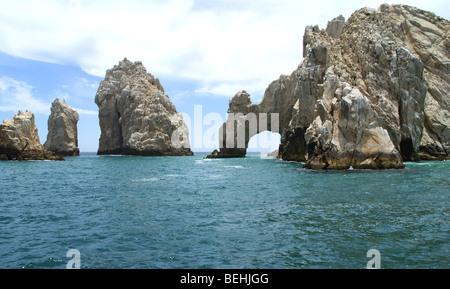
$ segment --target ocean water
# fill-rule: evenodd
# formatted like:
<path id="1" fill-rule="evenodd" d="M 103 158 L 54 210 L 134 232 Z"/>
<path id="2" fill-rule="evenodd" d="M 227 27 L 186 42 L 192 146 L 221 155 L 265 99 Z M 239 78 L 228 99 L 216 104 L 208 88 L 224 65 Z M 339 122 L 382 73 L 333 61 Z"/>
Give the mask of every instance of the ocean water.
<path id="1" fill-rule="evenodd" d="M 366 171 L 362 170 L 322 172 L 303 170 L 301 164 L 271 159 L 261 159 L 258 153 L 243 159 L 225 159 L 205 160 L 206 153 L 190 157 L 98 156 L 94 154 L 83 154 L 79 157 L 68 157 L 65 162 L 0 162 L 0 268 L 41 268 L 64 269 L 71 258 L 66 255 L 71 248 L 80 251 L 80 268 L 100 268 L 199 269 L 203 268 L 222 269 L 347 268 L 364 269 L 370 259 L 366 254 L 371 248 L 380 251 L 381 268 L 450 268 L 450 161 L 409 163 L 406 170 Z"/>

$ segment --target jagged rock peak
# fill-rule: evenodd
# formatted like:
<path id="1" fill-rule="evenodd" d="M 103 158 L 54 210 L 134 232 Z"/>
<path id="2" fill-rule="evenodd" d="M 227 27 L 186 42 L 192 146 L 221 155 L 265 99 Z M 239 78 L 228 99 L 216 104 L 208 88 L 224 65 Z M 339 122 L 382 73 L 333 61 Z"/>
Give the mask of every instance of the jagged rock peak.
<path id="1" fill-rule="evenodd" d="M 304 54 L 305 58 L 297 73 L 303 75 L 315 72 L 316 79 L 309 78 L 308 87 L 317 87 L 316 93 L 311 93 L 315 102 L 314 107 L 309 106 L 315 118 L 312 122 L 291 124 L 291 131 L 297 126 L 309 127 L 306 133 L 306 144 L 309 150 L 306 154 L 306 166 L 313 168 L 345 168 L 350 165 L 370 168 L 374 167 L 389 168 L 396 163 L 401 167 L 398 154 L 405 160 L 417 160 L 421 158 L 448 158 L 450 138 L 449 95 L 449 33 L 450 25 L 448 21 L 431 13 L 407 5 L 382 5 L 378 10 L 364 8 L 355 12 L 344 25 L 339 37 L 314 27 L 309 27 L 305 30 Z M 304 106 L 308 111 L 305 95 L 301 93 L 298 112 Z M 299 119 L 301 115 L 294 115 L 293 120 Z"/>
<path id="2" fill-rule="evenodd" d="M 327 28 L 326 29 L 326 33 L 327 31 L 328 35 L 334 38 L 339 38 L 343 30 L 345 22 L 345 18 L 341 15 L 331 20 L 333 21 L 328 22 Z"/>
<path id="3" fill-rule="evenodd" d="M 105 79 L 101 82 L 96 95 L 95 101 L 99 108 L 99 116 L 101 131 L 98 154 L 122 154 L 145 155 L 192 155 L 190 148 L 188 128 L 168 96 L 164 94 L 164 90 L 158 79 L 148 72 L 141 62 L 131 62 L 126 58 L 106 72 Z"/>
<path id="4" fill-rule="evenodd" d="M 144 78 L 150 82 L 156 88 L 164 93 L 164 90 L 158 79 L 154 77 L 150 72 L 149 74 L 144 66 L 141 61 L 132 62 L 125 58 L 116 65 L 111 69 L 107 69 L 105 80 L 115 80 L 120 81 L 123 76 L 128 77 L 138 78 L 140 77 Z"/>
<path id="5" fill-rule="evenodd" d="M 48 131 L 47 140 L 44 145 L 44 149 L 66 156 L 77 156 L 80 152 L 78 146 L 78 135 L 77 124 L 79 120 L 79 113 L 66 104 L 65 100 L 61 100 L 57 98 L 52 104 L 51 111 L 48 121 Z"/>

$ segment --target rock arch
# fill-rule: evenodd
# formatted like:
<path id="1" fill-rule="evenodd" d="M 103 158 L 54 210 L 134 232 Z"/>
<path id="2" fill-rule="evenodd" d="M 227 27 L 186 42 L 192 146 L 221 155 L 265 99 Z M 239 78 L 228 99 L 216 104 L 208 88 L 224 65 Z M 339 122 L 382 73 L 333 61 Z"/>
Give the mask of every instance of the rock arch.
<path id="1" fill-rule="evenodd" d="M 219 133 L 219 141 L 220 151 L 215 150 L 208 158 L 222 158 L 245 157 L 250 139 L 254 136 L 266 131 L 279 133 L 282 137 L 289 126 L 295 101 L 288 92 L 290 88 L 290 82 L 289 77 L 281 76 L 279 80 L 273 82 L 266 90 L 265 95 L 260 105 L 252 105 L 250 94 L 243 90 L 239 92 L 230 100 L 228 112 L 228 118 L 222 126 Z M 280 93 L 285 95 L 285 97 L 280 97 Z"/>
<path id="2" fill-rule="evenodd" d="M 364 8 L 357 11 L 346 21 L 341 16 L 330 22 L 325 31 L 314 25 L 306 27 L 303 39 L 303 61 L 290 76 L 283 76 L 269 85 L 260 104 L 252 106 L 249 94 L 244 91 L 239 92 L 230 101 L 228 113 L 257 114 L 278 114 L 281 139 L 278 156 L 283 159 L 304 162 L 307 169 L 347 169 L 351 167 L 365 169 L 404 168 L 403 161 L 426 159 L 448 159 L 450 138 L 448 96 L 450 82 L 448 77 L 449 54 L 444 46 L 448 37 L 449 21 L 413 7 L 401 5 L 383 5 L 377 10 Z M 239 138 L 235 131 L 227 128 L 238 126 L 234 118 L 222 125 L 220 137 L 220 151 L 214 151 L 209 157 L 213 158 L 245 156 L 249 138 L 256 134 L 248 129 L 243 148 L 237 146 Z M 419 29 L 421 25 L 430 27 L 430 31 Z M 227 137 L 231 142 L 232 146 L 226 146 Z M 415 19 L 420 19 L 424 24 L 417 24 Z M 430 45 L 415 45 L 424 42 Z M 429 56 L 438 53 L 439 57 Z M 256 133 L 262 131 L 258 126 Z M 437 37 L 440 41 L 431 41 Z"/>

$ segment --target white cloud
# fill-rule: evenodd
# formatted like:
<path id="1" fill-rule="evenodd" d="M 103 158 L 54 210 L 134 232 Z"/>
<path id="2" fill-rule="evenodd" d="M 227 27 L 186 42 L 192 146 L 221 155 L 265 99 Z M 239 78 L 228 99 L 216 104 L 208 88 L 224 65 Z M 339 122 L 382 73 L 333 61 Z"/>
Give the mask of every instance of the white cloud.
<path id="1" fill-rule="evenodd" d="M 80 90 L 85 93 L 85 90 L 89 90 L 89 91 L 93 90 L 97 90 L 99 83 L 96 81 L 92 81 L 84 77 L 78 77 L 73 79 L 71 83 L 66 84 L 62 85 L 62 88 L 71 90 L 75 89 L 76 90 Z"/>
<path id="2" fill-rule="evenodd" d="M 96 93 L 99 86 L 99 81 L 90 80 L 84 77 L 72 77 L 68 83 L 61 85 L 61 87 L 55 89 L 54 93 L 57 97 L 65 99 L 71 99 L 75 104 L 80 103 L 86 103 L 94 104 L 94 98 Z"/>
<path id="3" fill-rule="evenodd" d="M 384 2 L 401 2 L 384 0 L 348 1 L 323 0 L 319 1 L 278 0 L 228 1 L 196 1 L 192 0 L 142 1 L 135 0 L 121 1 L 104 0 L 92 1 L 81 0 L 59 1 L 18 1 L 0 0 L 0 50 L 9 54 L 28 58 L 79 66 L 90 74 L 103 77 L 106 70 L 125 57 L 131 60 L 141 60 L 151 74 L 186 79 L 200 84 L 197 90 L 230 97 L 243 88 L 253 94 L 262 94 L 269 83 L 283 74 L 290 74 L 302 60 L 302 38 L 305 26 L 318 24 L 323 28 L 329 20 L 341 14 L 348 18 L 354 10 L 367 6 L 377 7 Z M 441 13 L 450 13 L 448 1 L 402 1 L 447 17 Z"/>
<path id="4" fill-rule="evenodd" d="M 256 80 L 247 80 L 244 86 L 243 83 L 239 81 L 233 81 L 218 83 L 213 82 L 209 84 L 206 84 L 195 90 L 195 92 L 200 96 L 209 96 L 211 95 L 221 97 L 226 96 L 230 98 L 234 96 L 238 92 L 242 90 L 246 90 L 248 92 L 257 92 L 252 95 L 252 102 L 255 104 L 259 103 L 263 97 L 263 93 L 269 83 L 258 79 Z M 245 89 L 242 88 L 245 87 Z"/>
<path id="5" fill-rule="evenodd" d="M 85 115 L 98 116 L 98 111 L 90 110 L 81 109 L 77 108 L 73 108 L 79 113 L 77 114 Z"/>
<path id="6" fill-rule="evenodd" d="M 20 110 L 30 109 L 33 113 L 37 113 L 50 114 L 50 104 L 46 103 L 41 100 L 36 98 L 32 95 L 32 91 L 33 87 L 26 83 L 22 81 L 18 81 L 8 77 L 0 77 L 0 111 L 9 111 L 16 112 Z"/>

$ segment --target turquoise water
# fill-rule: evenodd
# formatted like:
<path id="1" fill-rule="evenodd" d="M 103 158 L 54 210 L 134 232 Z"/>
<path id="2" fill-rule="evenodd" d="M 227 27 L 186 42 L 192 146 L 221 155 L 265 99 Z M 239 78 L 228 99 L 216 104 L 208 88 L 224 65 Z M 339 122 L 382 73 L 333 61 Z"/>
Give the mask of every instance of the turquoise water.
<path id="1" fill-rule="evenodd" d="M 319 172 L 304 170 L 300 164 L 271 159 L 261 159 L 259 154 L 251 155 L 244 159 L 226 159 L 204 160 L 205 154 L 188 157 L 97 156 L 93 154 L 81 154 L 83 156 L 67 158 L 65 162 L 0 162 L 0 268 L 65 268 L 68 261 L 66 254 L 69 249 L 79 249 L 81 268 L 239 268 L 364 268 L 370 259 L 366 256 L 368 249 L 380 250 L 382 268 L 450 268 L 450 224 L 449 214 L 450 162 L 432 162 L 408 163 L 406 170 Z"/>

